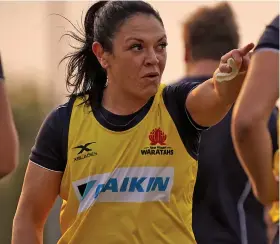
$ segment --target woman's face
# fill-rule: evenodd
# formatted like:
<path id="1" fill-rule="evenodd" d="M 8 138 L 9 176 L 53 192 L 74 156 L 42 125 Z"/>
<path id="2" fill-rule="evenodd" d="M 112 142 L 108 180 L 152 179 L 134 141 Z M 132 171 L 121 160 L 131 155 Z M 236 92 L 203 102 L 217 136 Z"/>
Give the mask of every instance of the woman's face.
<path id="1" fill-rule="evenodd" d="M 113 49 L 112 54 L 107 54 L 106 58 L 107 62 L 107 72 L 109 81 L 109 85 L 112 84 L 122 94 L 126 93 L 133 97 L 140 99 L 147 99 L 156 94 L 165 67 L 167 55 L 166 51 L 167 39 L 164 27 L 162 25 L 153 15 L 142 14 L 138 14 L 126 20 L 115 34 L 112 42 L 113 44 Z"/>

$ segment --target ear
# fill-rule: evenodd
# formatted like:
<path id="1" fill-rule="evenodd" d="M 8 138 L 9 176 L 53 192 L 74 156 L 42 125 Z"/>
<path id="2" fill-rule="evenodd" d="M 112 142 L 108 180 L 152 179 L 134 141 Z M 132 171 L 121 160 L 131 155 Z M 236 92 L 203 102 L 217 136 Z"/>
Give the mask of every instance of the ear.
<path id="1" fill-rule="evenodd" d="M 94 42 L 92 45 L 92 50 L 95 55 L 97 58 L 101 66 L 105 69 L 109 68 L 108 67 L 108 63 L 106 57 L 107 56 L 102 46 L 99 42 Z"/>
<path id="2" fill-rule="evenodd" d="M 184 51 L 184 60 L 187 64 L 188 63 L 192 61 L 192 56 L 191 47 L 189 41 L 189 35 L 188 26 L 185 26 L 184 24 L 183 29 L 183 35 Z"/>
<path id="3" fill-rule="evenodd" d="M 187 63 L 191 62 L 191 58 L 192 56 L 190 48 L 189 48 L 187 44 L 185 47 L 184 61 Z"/>

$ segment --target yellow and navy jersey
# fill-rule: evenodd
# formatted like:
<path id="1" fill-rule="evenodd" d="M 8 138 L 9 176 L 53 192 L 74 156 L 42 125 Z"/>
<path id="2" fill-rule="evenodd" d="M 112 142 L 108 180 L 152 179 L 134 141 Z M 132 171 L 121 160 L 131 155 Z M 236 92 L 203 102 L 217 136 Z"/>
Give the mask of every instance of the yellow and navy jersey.
<path id="1" fill-rule="evenodd" d="M 188 94 L 198 83 L 185 83 L 181 83 L 167 86 L 161 85 L 156 95 L 150 99 L 144 107 L 134 114 L 127 116 L 119 116 L 111 113 L 103 108 L 93 109 L 85 104 L 81 98 L 70 99 L 68 103 L 53 111 L 45 121 L 38 135 L 30 157 L 34 163 L 51 170 L 64 172 L 60 190 L 60 195 L 63 201 L 61 209 L 60 220 L 62 236 L 58 243 L 88 243 L 92 240 L 97 243 L 195 243 L 192 227 L 192 199 L 197 170 L 197 155 L 198 145 L 202 128 L 193 122 L 185 107 L 185 101 Z"/>

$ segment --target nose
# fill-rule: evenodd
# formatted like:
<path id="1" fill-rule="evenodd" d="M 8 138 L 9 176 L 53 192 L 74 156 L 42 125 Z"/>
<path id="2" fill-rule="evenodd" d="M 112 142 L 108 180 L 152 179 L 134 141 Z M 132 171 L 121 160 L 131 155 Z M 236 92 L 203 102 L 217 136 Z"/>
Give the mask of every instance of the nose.
<path id="1" fill-rule="evenodd" d="M 159 62 L 159 58 L 158 60 L 157 54 L 153 48 L 148 50 L 147 51 L 145 59 L 145 64 L 146 66 L 153 65 L 157 65 Z"/>

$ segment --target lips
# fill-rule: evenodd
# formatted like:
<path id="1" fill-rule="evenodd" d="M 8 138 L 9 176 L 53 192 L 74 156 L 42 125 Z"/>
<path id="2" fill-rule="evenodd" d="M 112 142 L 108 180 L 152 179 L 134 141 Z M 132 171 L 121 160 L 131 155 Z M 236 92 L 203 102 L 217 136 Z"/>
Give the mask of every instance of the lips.
<path id="1" fill-rule="evenodd" d="M 143 77 L 144 78 L 154 78 L 159 76 L 159 73 L 157 72 L 148 72 L 150 73 L 146 73 Z"/>

